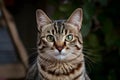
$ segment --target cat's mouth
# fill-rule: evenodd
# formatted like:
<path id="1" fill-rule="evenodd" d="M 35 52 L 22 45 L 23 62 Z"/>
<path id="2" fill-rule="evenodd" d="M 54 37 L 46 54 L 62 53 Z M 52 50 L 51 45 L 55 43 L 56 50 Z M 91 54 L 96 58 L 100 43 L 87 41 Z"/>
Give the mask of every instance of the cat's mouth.
<path id="1" fill-rule="evenodd" d="M 65 53 L 60 52 L 58 53 L 57 53 L 53 56 L 57 59 L 60 60 L 64 60 L 66 58 L 67 54 Z"/>
<path id="2" fill-rule="evenodd" d="M 59 52 L 60 53 L 55 54 L 55 56 L 61 56 L 59 55 L 63 56 L 66 56 L 67 54 Z"/>
<path id="3" fill-rule="evenodd" d="M 55 55 L 55 58 L 59 60 L 63 60 L 67 57 L 66 56 L 65 54 L 59 54 Z"/>
<path id="4" fill-rule="evenodd" d="M 76 57 L 75 55 L 72 55 L 72 53 L 68 51 L 67 52 L 64 48 L 60 53 L 57 49 L 53 52 L 53 55 L 51 55 L 54 59 L 59 60 L 63 60 L 61 61 L 66 60 L 70 60 Z M 70 57 L 71 56 L 73 57 Z"/>

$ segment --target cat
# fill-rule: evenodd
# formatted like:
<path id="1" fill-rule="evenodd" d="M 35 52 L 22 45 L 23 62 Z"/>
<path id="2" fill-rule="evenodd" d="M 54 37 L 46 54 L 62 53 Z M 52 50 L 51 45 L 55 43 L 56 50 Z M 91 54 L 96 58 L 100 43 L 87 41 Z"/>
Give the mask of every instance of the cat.
<path id="1" fill-rule="evenodd" d="M 51 20 L 42 10 L 38 9 L 36 12 L 36 17 L 38 33 L 37 45 L 37 49 L 38 55 L 36 61 L 36 63 L 32 66 L 28 72 L 26 80 L 90 80 L 86 72 L 85 65 L 84 55 L 82 51 L 83 49 L 83 42 L 81 32 L 80 33 L 82 22 L 83 16 L 83 12 L 81 8 L 77 8 L 67 20 Z"/>

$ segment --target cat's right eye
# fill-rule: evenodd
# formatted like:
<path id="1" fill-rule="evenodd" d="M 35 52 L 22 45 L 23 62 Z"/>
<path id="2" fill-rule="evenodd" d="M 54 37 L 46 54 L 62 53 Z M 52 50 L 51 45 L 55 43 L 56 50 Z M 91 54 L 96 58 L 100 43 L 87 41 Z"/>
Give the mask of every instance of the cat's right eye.
<path id="1" fill-rule="evenodd" d="M 53 42 L 54 40 L 54 36 L 51 35 L 47 35 L 46 39 L 48 40 L 46 41 Z"/>
<path id="2" fill-rule="evenodd" d="M 73 40 L 73 36 L 74 35 L 71 34 L 67 35 L 65 40 L 68 41 L 68 42 Z"/>

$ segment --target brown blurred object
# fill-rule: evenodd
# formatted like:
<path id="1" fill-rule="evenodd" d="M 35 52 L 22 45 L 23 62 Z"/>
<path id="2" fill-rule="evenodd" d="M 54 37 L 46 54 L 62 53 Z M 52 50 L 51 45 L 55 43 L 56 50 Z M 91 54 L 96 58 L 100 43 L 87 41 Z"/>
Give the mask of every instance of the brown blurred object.
<path id="1" fill-rule="evenodd" d="M 9 79 L 16 78 L 16 79 L 25 77 L 26 71 L 28 67 L 28 57 L 27 52 L 25 48 L 22 43 L 22 42 L 19 37 L 16 27 L 14 20 L 12 16 L 7 10 L 4 5 L 3 1 L 1 0 L 0 3 L 0 9 L 2 13 L 3 17 L 2 21 L 6 24 L 7 28 L 9 31 L 8 31 L 11 36 L 11 37 L 13 41 L 13 43 L 17 51 L 16 53 L 19 53 L 16 55 L 18 55 L 21 61 L 17 62 L 19 63 L 8 64 L 0 65 L 0 77 L 7 78 Z M 13 1 L 15 0 L 11 0 Z"/>

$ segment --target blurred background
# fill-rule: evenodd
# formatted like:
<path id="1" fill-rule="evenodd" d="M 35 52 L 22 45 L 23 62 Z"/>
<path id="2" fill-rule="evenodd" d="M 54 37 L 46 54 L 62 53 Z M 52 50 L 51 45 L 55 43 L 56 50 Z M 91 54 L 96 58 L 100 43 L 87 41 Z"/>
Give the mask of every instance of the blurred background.
<path id="1" fill-rule="evenodd" d="M 82 8 L 84 14 L 83 23 L 81 31 L 83 36 L 84 42 L 84 49 L 83 51 L 85 55 L 86 64 L 88 75 L 90 76 L 91 80 L 120 80 L 120 0 L 1 0 L 0 1 L 4 1 L 4 5 L 13 18 L 16 26 L 17 31 L 22 42 L 25 48 L 26 52 L 30 58 L 29 61 L 30 64 L 34 62 L 34 57 L 36 56 L 35 51 L 36 53 L 36 47 L 37 31 L 36 20 L 35 15 L 36 9 L 41 9 L 46 12 L 47 15 L 52 19 L 67 19 L 76 8 Z M 21 58 L 16 54 L 16 50 L 15 52 L 11 58 L 15 60 L 11 60 L 11 62 L 6 62 L 6 64 L 9 63 L 16 63 L 18 58 L 18 62 L 22 63 Z M 6 80 L 6 78 L 9 78 L 13 80 L 14 77 L 8 77 L 4 76 L 4 77 L 0 75 L 1 79 L 0 80 Z M 0 65 L 1 65 L 5 64 L 3 63 L 5 58 L 0 61 Z M 9 30 L 6 29 L 7 34 L 9 34 L 11 30 L 7 29 Z M 1 34 L 3 30 L 1 30 L 2 27 L 0 26 L 0 34 Z M 0 56 L 4 54 L 0 51 Z M 18 78 L 24 78 L 24 76 L 22 76 Z M 13 48 L 15 48 L 14 44 L 13 44 Z M 2 38 L 0 37 L 1 42 Z M 14 42 L 11 41 L 11 43 L 14 43 Z M 0 48 L 3 48 L 1 45 Z M 2 16 L 1 14 L 0 12 L 0 16 Z M 19 49 L 18 51 L 17 53 L 19 53 Z M 26 61 L 28 60 L 26 57 Z"/>

